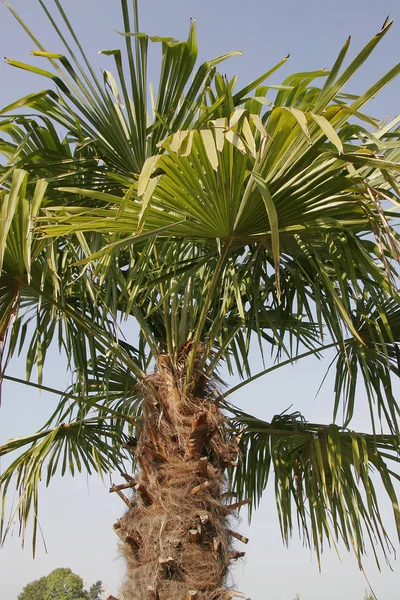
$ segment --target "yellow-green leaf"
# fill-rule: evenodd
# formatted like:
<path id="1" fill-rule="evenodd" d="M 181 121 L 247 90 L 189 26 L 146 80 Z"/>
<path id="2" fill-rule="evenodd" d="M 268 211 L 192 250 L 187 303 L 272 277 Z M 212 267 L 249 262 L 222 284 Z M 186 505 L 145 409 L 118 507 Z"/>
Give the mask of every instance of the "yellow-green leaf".
<path id="1" fill-rule="evenodd" d="M 218 166 L 218 158 L 216 146 L 214 139 L 213 133 L 210 129 L 200 130 L 200 133 L 205 150 L 210 163 L 214 170 L 217 170 Z"/>
<path id="2" fill-rule="evenodd" d="M 343 146 L 341 141 L 339 137 L 329 121 L 321 115 L 317 115 L 313 113 L 310 113 L 311 116 L 329 140 L 335 145 L 338 150 L 339 154 L 343 154 Z"/>

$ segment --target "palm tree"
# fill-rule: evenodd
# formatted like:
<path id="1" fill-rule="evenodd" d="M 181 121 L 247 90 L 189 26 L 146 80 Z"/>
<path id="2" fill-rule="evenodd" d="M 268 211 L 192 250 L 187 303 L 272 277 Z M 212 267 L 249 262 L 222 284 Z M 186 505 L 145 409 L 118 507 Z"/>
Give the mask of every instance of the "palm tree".
<path id="1" fill-rule="evenodd" d="M 400 517 L 393 483 L 399 448 L 398 406 L 391 386 L 391 376 L 399 374 L 400 302 L 396 287 L 400 240 L 392 225 L 400 195 L 398 119 L 383 124 L 362 112 L 363 106 L 400 72 L 398 64 L 360 96 L 345 94 L 342 89 L 390 28 L 388 22 L 345 69 L 341 69 L 350 43 L 346 42 L 331 70 L 293 74 L 277 87 L 265 82 L 285 60 L 240 90 L 215 68 L 229 54 L 196 67 L 197 47 L 194 21 L 186 43 L 140 33 L 136 1 L 131 24 L 127 0 L 121 0 L 125 49 L 102 52 L 114 60 L 118 80 L 107 70 L 99 82 L 59 1 L 54 4 L 68 33 L 62 33 L 44 1 L 38 0 L 65 47 L 65 55 L 48 51 L 9 6 L 36 45 L 35 56 L 49 60 L 51 71 L 8 59 L 9 64 L 51 79 L 55 87 L 28 96 L 3 109 L 0 127 L 4 133 L 0 225 L 0 338 L 5 347 L 2 371 L 13 354 L 26 349 L 28 380 L 36 364 L 40 389 L 48 351 L 57 343 L 74 373 L 74 385 L 61 393 L 53 414 L 39 432 L 3 444 L 0 454 L 18 453 L 0 479 L 4 498 L 15 481 L 20 498 L 8 521 L 3 507 L 2 530 L 3 539 L 17 515 L 23 528 L 32 515 L 35 545 L 39 481 L 44 471 L 47 485 L 57 471 L 120 472 L 124 482 L 112 487 L 128 507 L 115 526 L 128 569 L 122 591 L 125 599 L 223 600 L 244 595 L 225 587 L 230 563 L 244 554 L 232 544 L 248 540 L 232 529 L 231 516 L 245 504 L 256 507 L 268 482 L 273 476 L 282 538 L 288 543 L 295 519 L 304 541 L 320 555 L 323 545 L 342 539 L 361 565 L 367 539 L 387 553 L 391 547 L 380 513 L 373 479 L 378 477 L 391 501 L 399 533 Z M 265 422 L 231 405 L 229 396 L 256 378 L 310 355 L 321 357 L 327 349 L 335 350 L 334 424 L 308 423 L 295 408 Z M 350 430 L 356 402 L 355 391 L 360 377 L 365 386 L 364 403 L 371 416 L 371 434 Z M 148 43 L 161 43 L 162 57 L 158 87 L 149 93 L 147 82 Z M 252 376 L 249 353 L 255 345 L 265 360 L 265 370 Z M 220 377 L 223 366 L 243 380 L 228 390 Z"/>

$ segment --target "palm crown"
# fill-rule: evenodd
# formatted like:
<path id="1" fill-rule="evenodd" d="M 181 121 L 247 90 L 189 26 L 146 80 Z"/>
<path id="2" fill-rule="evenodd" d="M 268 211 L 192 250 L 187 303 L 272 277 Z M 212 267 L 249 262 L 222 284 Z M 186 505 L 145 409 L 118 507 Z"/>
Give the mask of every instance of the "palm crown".
<path id="1" fill-rule="evenodd" d="M 156 393 L 152 369 L 173 375 L 178 404 L 202 394 L 225 413 L 231 437 L 239 440 L 241 459 L 228 466 L 230 490 L 257 504 L 271 475 L 275 481 L 277 505 L 283 538 L 289 540 L 295 515 L 305 541 L 320 553 L 323 543 L 341 537 L 361 561 L 365 536 L 379 540 L 384 552 L 388 543 L 371 474 L 377 472 L 391 501 L 399 533 L 400 518 L 393 482 L 399 447 L 398 405 L 391 386 L 392 375 L 398 375 L 399 303 L 396 268 L 400 243 L 392 224 L 399 199 L 399 119 L 381 124 L 361 111 L 366 103 L 400 72 L 399 64 L 362 95 L 351 96 L 342 89 L 390 28 L 388 22 L 345 69 L 341 68 L 349 47 L 348 40 L 330 71 L 295 73 L 278 86 L 269 84 L 269 78 L 286 59 L 242 89 L 215 70 L 229 54 L 196 67 L 197 49 L 194 21 L 186 42 L 148 36 L 139 32 L 136 2 L 131 26 L 127 1 L 121 0 L 126 57 L 118 50 L 102 51 L 114 60 L 117 79 L 107 70 L 99 83 L 59 2 L 58 9 L 70 38 L 57 29 L 67 55 L 48 52 L 16 15 L 36 45 L 35 55 L 49 60 L 51 71 L 9 60 L 11 64 L 51 79 L 56 87 L 21 99 L 3 110 L 1 150 L 9 161 L 2 169 L 0 228 L 0 339 L 8 345 L 5 362 L 22 347 L 27 350 L 27 377 L 36 363 L 40 387 L 48 348 L 57 341 L 74 371 L 76 383 L 61 396 L 53 414 L 41 432 L 3 444 L 0 454 L 21 451 L 0 478 L 4 494 L 16 476 L 19 518 L 25 523 L 33 509 L 36 520 L 38 482 L 44 468 L 47 482 L 57 470 L 125 471 L 130 436 L 139 431 L 147 414 L 143 407 L 145 394 Z M 343 410 L 343 423 L 329 425 L 309 423 L 298 413 L 276 415 L 268 424 L 230 405 L 229 395 L 262 374 L 311 354 L 321 356 L 328 347 L 335 350 L 334 420 Z M 357 433 L 349 429 L 354 410 L 356 383 L 361 376 L 365 387 L 365 401 L 371 416 L 371 434 Z M 162 43 L 162 60 L 158 86 L 154 92 L 147 84 L 147 50 L 149 42 Z M 249 351 L 256 343 L 264 357 L 270 351 L 276 362 L 259 374 L 251 375 Z M 224 364 L 244 381 L 225 391 L 217 370 Z M 44 2 L 39 2 L 55 28 L 55 22 Z M 61 138 L 55 130 L 56 123 L 64 128 Z M 133 318 L 140 328 L 131 335 Z M 16 115 L 15 108 L 35 111 Z M 84 58 L 81 65 L 72 43 Z M 3 535 L 9 527 L 3 514 Z"/>

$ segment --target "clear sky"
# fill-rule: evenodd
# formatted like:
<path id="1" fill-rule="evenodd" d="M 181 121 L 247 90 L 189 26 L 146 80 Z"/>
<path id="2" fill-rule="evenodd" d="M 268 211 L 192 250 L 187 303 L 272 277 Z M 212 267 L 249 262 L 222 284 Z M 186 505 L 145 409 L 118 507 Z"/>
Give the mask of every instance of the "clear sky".
<path id="1" fill-rule="evenodd" d="M 389 0 L 338 0 L 329 3 L 321 0 L 288 0 L 280 3 L 261 0 L 221 0 L 217 2 L 208 0 L 143 0 L 141 8 L 141 28 L 148 33 L 186 37 L 190 17 L 197 17 L 200 61 L 233 50 L 242 50 L 245 54 L 222 65 L 222 70 L 245 84 L 290 53 L 291 58 L 282 70 L 275 75 L 273 83 L 280 83 L 290 72 L 329 68 L 348 35 L 352 35 L 351 57 L 377 32 L 388 14 L 396 20 L 392 29 L 355 79 L 350 91 L 363 91 L 400 60 L 400 3 Z M 32 560 L 29 543 L 22 552 L 16 531 L 0 552 L 0 596 L 2 600 L 15 600 L 24 585 L 60 566 L 69 567 L 84 578 L 87 585 L 101 578 L 111 594 L 116 595 L 123 568 L 118 558 L 117 541 L 111 526 L 124 510 L 120 499 L 108 494 L 109 481 L 103 484 L 95 477 L 80 476 L 74 480 L 56 478 L 49 489 L 42 489 L 40 519 L 47 546 L 47 554 L 39 541 L 36 561 Z M 236 567 L 234 574 L 237 587 L 253 600 L 292 600 L 297 592 L 305 600 L 363 600 L 366 583 L 353 558 L 343 553 L 340 561 L 333 552 L 325 552 L 320 575 L 314 556 L 295 539 L 287 550 L 280 540 L 272 493 L 268 492 L 249 529 L 244 512 L 241 529 L 250 539 L 246 560 Z M 231 399 L 266 421 L 292 404 L 310 420 L 328 423 L 331 419 L 332 387 L 329 377 L 317 399 L 315 395 L 329 362 L 329 356 L 323 364 L 309 360 L 257 382 Z M 65 4 L 77 33 L 99 72 L 101 67 L 112 69 L 112 60 L 97 55 L 98 50 L 114 48 L 121 44 L 121 38 L 113 32 L 122 28 L 118 0 L 68 0 Z M 14 384 L 5 383 L 0 414 L 0 441 L 31 432 L 43 423 L 57 399 L 47 394 L 40 395 Z M 0 55 L 29 62 L 32 44 L 4 6 L 0 4 Z M 47 87 L 47 82 L 0 63 L 0 106 L 5 105 L 20 96 Z M 392 571 L 384 565 L 380 574 L 371 559 L 366 561 L 366 572 L 380 600 L 400 600 L 400 566 L 394 562 Z M 41 13 L 37 0 L 12 0 L 13 5 L 51 52 L 61 50 Z M 382 118 L 400 113 L 400 78 L 389 86 L 371 104 L 369 111 Z M 47 385 L 61 387 L 69 381 L 62 364 L 55 355 L 50 360 L 45 381 Z M 361 429 L 367 425 L 361 392 L 354 427 Z M 24 364 L 16 360 L 8 373 L 23 376 Z M 382 510 L 390 524 L 390 508 L 382 502 Z"/>

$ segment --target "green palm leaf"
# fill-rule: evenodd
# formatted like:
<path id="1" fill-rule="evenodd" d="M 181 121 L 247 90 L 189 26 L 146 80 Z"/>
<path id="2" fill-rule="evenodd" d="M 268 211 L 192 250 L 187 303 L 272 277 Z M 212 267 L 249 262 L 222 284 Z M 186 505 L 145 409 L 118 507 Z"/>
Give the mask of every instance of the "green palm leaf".
<path id="1" fill-rule="evenodd" d="M 299 413 L 276 415 L 269 424 L 239 411 L 234 411 L 234 425 L 240 432 L 241 440 L 242 460 L 233 475 L 233 489 L 237 490 L 239 498 L 252 498 L 256 507 L 271 476 L 274 480 L 276 503 L 283 540 L 288 543 L 296 523 L 305 543 L 316 550 L 318 561 L 325 542 L 335 545 L 340 538 L 348 550 L 355 551 L 360 567 L 365 549 L 365 539 L 369 539 L 379 566 L 375 545 L 379 545 L 385 555 L 392 550 L 380 513 L 375 482 L 379 479 L 392 504 L 398 534 L 400 535 L 400 512 L 394 484 L 400 477 L 398 472 L 399 446 L 391 436 L 362 434 L 333 425 L 308 424 Z"/>
<path id="2" fill-rule="evenodd" d="M 3 540 L 17 515 L 22 525 L 22 535 L 24 539 L 24 524 L 32 514 L 33 520 L 33 550 L 35 549 L 37 532 L 39 484 L 45 470 L 47 486 L 56 472 L 64 475 L 67 471 L 73 475 L 83 469 L 89 473 L 96 472 L 102 476 L 114 469 L 121 469 L 123 465 L 123 457 L 121 453 L 121 440 L 119 433 L 97 416 L 83 420 L 60 423 L 54 427 L 23 438 L 11 440 L 0 447 L 0 456 L 4 456 L 11 452 L 23 450 L 19 455 L 4 471 L 0 477 L 0 483 L 4 498 L 11 484 L 15 479 L 19 497 L 11 513 L 10 520 L 6 520 L 5 511 L 6 506 L 3 502 L 0 526 L 0 534 Z"/>

